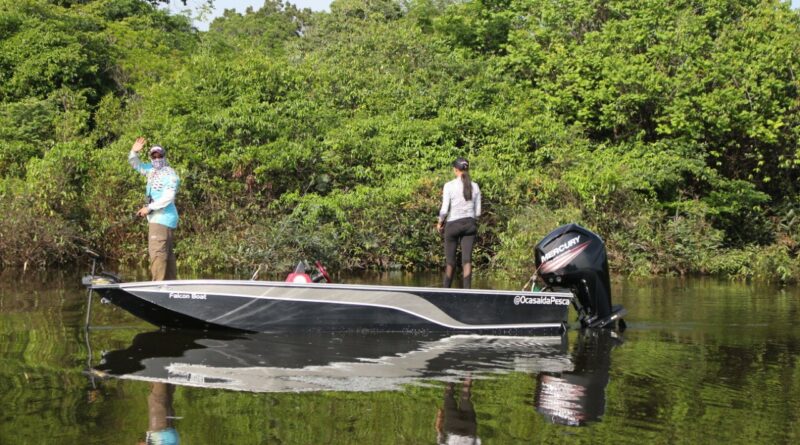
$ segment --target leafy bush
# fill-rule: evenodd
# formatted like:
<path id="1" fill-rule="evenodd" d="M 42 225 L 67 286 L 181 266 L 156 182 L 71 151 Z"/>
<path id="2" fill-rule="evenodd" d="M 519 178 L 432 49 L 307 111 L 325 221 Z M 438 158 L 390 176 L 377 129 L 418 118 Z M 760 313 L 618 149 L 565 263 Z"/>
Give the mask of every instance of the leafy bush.
<path id="1" fill-rule="evenodd" d="M 792 214 L 798 206 L 797 170 L 800 139 L 799 82 L 793 67 L 800 66 L 799 14 L 783 2 L 754 0 L 674 2 L 598 1 L 336 1 L 328 13 L 316 13 L 273 0 L 243 13 L 228 12 L 203 33 L 192 28 L 189 19 L 154 8 L 158 1 L 102 0 L 87 2 L 27 0 L 8 4 L 0 14 L 0 166 L 3 206 L 43 233 L 4 240 L 5 264 L 64 262 L 74 253 L 78 237 L 124 261 L 143 261 L 145 225 L 131 216 L 143 201 L 143 180 L 124 162 L 131 143 L 139 134 L 163 146 L 182 180 L 177 203 L 181 213 L 178 247 L 180 265 L 200 270 L 234 266 L 245 271 L 264 263 L 270 271 L 286 269 L 298 258 L 319 258 L 338 268 L 432 268 L 442 265 L 441 241 L 433 229 L 442 184 L 450 178 L 450 161 L 459 155 L 470 159 L 484 199 L 475 265 L 521 272 L 531 267 L 533 245 L 557 225 L 576 220 L 605 237 L 613 270 L 633 275 L 715 273 L 760 279 L 795 280 L 800 237 Z M 20 219 L 0 221 L 8 237 Z"/>
<path id="2" fill-rule="evenodd" d="M 25 190 L 23 185 L 16 181 L 5 180 L 0 185 L 0 211 L 4 215 L 0 222 L 0 265 L 5 266 L 41 267 L 51 264 L 63 264 L 74 260 L 80 252 L 79 227 L 58 215 L 41 208 L 37 199 Z"/>
<path id="3" fill-rule="evenodd" d="M 494 260 L 493 268 L 518 276 L 526 273 L 531 274 L 535 269 L 534 246 L 555 228 L 571 222 L 581 222 L 581 210 L 573 208 L 562 208 L 555 211 L 543 206 L 532 205 L 523 209 L 507 222 L 507 226 L 500 236 L 500 246 Z"/>

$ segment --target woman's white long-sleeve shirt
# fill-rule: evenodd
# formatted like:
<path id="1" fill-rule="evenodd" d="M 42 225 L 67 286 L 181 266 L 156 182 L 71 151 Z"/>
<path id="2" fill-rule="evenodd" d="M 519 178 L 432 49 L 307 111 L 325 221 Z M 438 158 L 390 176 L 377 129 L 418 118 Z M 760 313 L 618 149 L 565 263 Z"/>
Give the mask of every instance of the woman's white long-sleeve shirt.
<path id="1" fill-rule="evenodd" d="M 465 200 L 463 194 L 463 183 L 460 177 L 446 183 L 443 188 L 443 194 L 442 205 L 439 214 L 439 221 L 452 221 L 464 218 L 478 218 L 481 213 L 481 196 L 479 187 L 477 183 L 471 181 L 472 191 L 472 198 L 469 202 Z"/>

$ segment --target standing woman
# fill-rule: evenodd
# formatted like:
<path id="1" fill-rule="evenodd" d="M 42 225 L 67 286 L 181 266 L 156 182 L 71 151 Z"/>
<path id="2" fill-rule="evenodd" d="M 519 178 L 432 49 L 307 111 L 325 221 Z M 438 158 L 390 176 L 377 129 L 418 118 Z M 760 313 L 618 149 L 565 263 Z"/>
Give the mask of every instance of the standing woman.
<path id="1" fill-rule="evenodd" d="M 448 289 L 451 285 L 455 267 L 457 246 L 461 244 L 461 251 L 463 275 L 463 288 L 471 288 L 471 261 L 472 251 L 477 231 L 477 220 L 481 212 L 481 199 L 479 185 L 470 179 L 469 170 L 469 162 L 464 158 L 457 158 L 452 165 L 456 178 L 446 183 L 443 189 L 443 200 L 438 219 L 437 230 L 444 235 L 444 246 L 446 261 L 446 266 L 443 284 Z"/>

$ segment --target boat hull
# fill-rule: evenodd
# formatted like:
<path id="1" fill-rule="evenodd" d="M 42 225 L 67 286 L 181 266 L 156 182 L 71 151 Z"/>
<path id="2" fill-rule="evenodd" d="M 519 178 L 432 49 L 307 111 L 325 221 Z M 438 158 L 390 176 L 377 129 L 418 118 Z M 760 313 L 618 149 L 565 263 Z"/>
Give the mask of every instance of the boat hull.
<path id="1" fill-rule="evenodd" d="M 494 334 L 546 333 L 550 334 L 563 332 L 572 294 L 557 292 L 529 292 L 328 284 L 303 284 L 276 282 L 220 280 L 186 280 L 177 281 L 129 283 L 94 285 L 93 289 L 109 301 L 138 317 L 160 327 L 203 329 L 224 328 L 255 332 L 306 331 L 462 332 Z"/>

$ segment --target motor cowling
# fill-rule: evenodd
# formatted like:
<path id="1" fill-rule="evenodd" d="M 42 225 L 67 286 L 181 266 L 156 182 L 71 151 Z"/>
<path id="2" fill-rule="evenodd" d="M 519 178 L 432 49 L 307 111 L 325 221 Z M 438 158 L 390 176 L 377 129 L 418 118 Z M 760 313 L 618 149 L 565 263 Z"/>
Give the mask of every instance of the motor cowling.
<path id="1" fill-rule="evenodd" d="M 535 261 L 538 275 L 546 287 L 570 289 L 576 297 L 574 301 L 582 326 L 599 327 L 610 325 L 625 313 L 621 307 L 612 307 L 608 262 L 604 242 L 598 235 L 579 225 L 572 223 L 556 228 L 535 246 Z"/>

